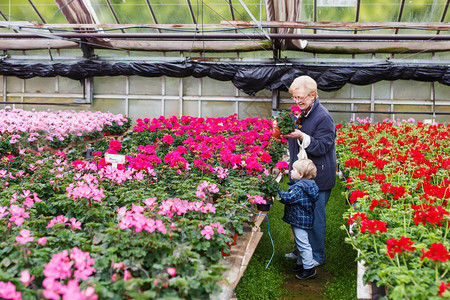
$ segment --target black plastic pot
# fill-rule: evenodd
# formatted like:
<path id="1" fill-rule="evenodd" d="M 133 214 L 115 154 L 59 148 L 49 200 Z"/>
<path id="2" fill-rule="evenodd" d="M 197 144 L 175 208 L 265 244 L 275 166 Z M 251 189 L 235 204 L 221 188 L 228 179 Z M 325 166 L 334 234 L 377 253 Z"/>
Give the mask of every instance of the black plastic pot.
<path id="1" fill-rule="evenodd" d="M 272 204 L 273 204 L 273 200 L 266 200 L 267 204 L 255 204 L 257 205 L 257 209 L 261 211 L 269 211 Z"/>

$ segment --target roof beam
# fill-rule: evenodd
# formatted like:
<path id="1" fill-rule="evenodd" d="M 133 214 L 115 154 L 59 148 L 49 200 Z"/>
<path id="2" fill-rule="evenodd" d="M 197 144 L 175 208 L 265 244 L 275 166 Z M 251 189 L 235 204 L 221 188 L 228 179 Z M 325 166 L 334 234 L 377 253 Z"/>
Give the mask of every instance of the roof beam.
<path id="1" fill-rule="evenodd" d="M 271 50 L 271 44 L 265 41 L 202 41 L 198 40 L 194 41 L 144 41 L 122 40 L 111 40 L 106 48 L 119 50 L 146 51 L 159 51 L 163 52 L 168 51 L 219 52 L 233 52 L 237 51 L 244 52 L 248 51 Z M 309 41 L 307 47 L 301 52 L 322 53 L 345 54 L 380 53 L 425 53 L 450 51 L 450 41 L 418 42 L 399 42 L 391 43 L 369 42 L 362 42 L 354 41 L 350 43 L 346 42 L 333 42 Z M 79 48 L 79 43 L 71 41 L 61 40 L 35 39 L 25 39 L 21 40 L 13 39 L 3 39 L 0 43 L 0 50 L 30 50 L 53 49 L 72 49 Z M 105 48 L 103 45 L 95 45 L 91 43 L 91 47 L 98 49 Z M 286 50 L 299 50 L 289 48 Z"/>
<path id="2" fill-rule="evenodd" d="M 450 22 L 360 22 L 298 22 L 276 21 L 263 21 L 259 22 L 263 28 L 283 27 L 298 28 L 303 28 L 310 29 L 314 28 L 326 30 L 327 29 L 347 29 L 351 30 L 366 29 L 394 29 L 392 28 L 407 29 L 446 30 L 450 30 Z M 25 21 L 1 21 L 0 27 L 8 27 L 7 24 L 19 27 L 54 28 L 100 28 L 117 29 L 129 27 L 135 27 L 146 28 L 144 27 L 166 29 L 177 28 L 196 29 L 197 24 L 94 24 L 90 23 L 66 24 L 40 24 L 35 22 Z M 217 28 L 217 29 L 224 28 L 240 29 L 248 27 L 256 27 L 259 25 L 252 21 L 233 21 L 223 21 L 219 24 L 202 24 L 204 28 L 212 29 Z"/>
<path id="3" fill-rule="evenodd" d="M 358 40 L 363 41 L 367 40 L 390 41 L 408 40 L 412 41 L 416 40 L 427 41 L 450 40 L 450 35 L 416 34 L 360 34 L 356 35 L 352 34 L 268 34 L 271 39 L 296 39 L 319 40 Z M 89 38 L 112 39 L 148 39 L 189 40 L 200 39 L 198 35 L 194 32 L 192 33 L 185 33 L 181 34 L 177 33 L 123 33 L 53 33 L 45 34 L 45 37 L 51 39 L 74 39 Z M 203 34 L 201 37 L 202 40 L 267 40 L 266 34 L 251 33 L 247 34 L 222 34 L 213 33 L 209 34 Z M 24 32 L 19 34 L 13 33 L 0 33 L 0 38 L 18 39 L 29 38 L 42 38 L 44 34 L 33 32 Z"/>

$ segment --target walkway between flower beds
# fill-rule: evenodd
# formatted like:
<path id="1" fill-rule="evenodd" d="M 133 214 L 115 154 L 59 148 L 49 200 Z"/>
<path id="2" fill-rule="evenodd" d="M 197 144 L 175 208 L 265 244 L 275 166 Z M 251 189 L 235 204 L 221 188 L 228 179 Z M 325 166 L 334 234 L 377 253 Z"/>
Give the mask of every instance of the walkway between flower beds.
<path id="1" fill-rule="evenodd" d="M 255 215 L 251 221 L 255 223 L 253 227 L 246 225 L 244 226 L 245 234 L 237 238 L 237 245 L 231 247 L 230 257 L 224 257 L 224 264 L 231 267 L 224 275 L 228 283 L 224 281 L 219 283 L 223 290 L 218 299 L 229 300 L 236 300 L 236 298 L 232 298 L 234 289 L 245 271 L 250 260 L 263 234 L 260 229 L 261 224 L 265 219 L 267 212 L 259 212 L 261 215 Z M 295 279 L 295 273 L 288 268 L 285 273 L 288 278 L 285 287 L 291 294 L 285 298 L 287 300 L 319 300 L 324 299 L 323 294 L 323 289 L 327 281 L 332 277 L 326 272 L 322 266 L 316 267 L 317 273 L 315 278 L 304 281 Z"/>
<path id="2" fill-rule="evenodd" d="M 324 268 L 325 267 L 320 266 L 316 268 L 317 274 L 315 278 L 307 280 L 301 281 L 295 278 L 295 273 L 290 270 L 286 270 L 286 274 L 288 278 L 285 288 L 289 291 L 290 295 L 284 298 L 286 300 L 321 300 L 326 298 L 323 295 L 323 289 L 327 282 L 331 279 L 331 275 L 327 273 Z"/>

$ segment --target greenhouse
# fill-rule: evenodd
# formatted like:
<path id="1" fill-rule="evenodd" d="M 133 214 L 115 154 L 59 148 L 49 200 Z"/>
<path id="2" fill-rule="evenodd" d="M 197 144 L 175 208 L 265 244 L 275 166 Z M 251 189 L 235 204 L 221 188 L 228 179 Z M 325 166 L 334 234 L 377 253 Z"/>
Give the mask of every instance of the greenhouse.
<path id="1" fill-rule="evenodd" d="M 450 49 L 449 0 L 263 0 L 0 0 L 1 96 L 0 131 L 0 299 L 418 299 L 450 298 L 449 200 L 450 196 Z M 302 228 L 311 243 L 314 260 L 290 251 L 299 246 L 297 226 L 288 220 L 289 206 L 285 192 L 308 180 L 318 187 L 318 200 L 314 196 L 311 228 Z M 297 171 L 295 161 L 312 161 L 317 172 L 310 178 Z M 318 256 L 313 234 L 320 222 L 324 257 Z"/>

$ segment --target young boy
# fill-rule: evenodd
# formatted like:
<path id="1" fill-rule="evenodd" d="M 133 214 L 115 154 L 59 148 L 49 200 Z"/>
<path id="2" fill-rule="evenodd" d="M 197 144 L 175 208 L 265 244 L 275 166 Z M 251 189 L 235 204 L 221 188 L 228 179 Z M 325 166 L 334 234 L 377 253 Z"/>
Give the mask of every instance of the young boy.
<path id="1" fill-rule="evenodd" d="M 317 272 L 314 268 L 313 255 L 311 246 L 308 237 L 308 231 L 313 228 L 314 218 L 314 207 L 317 200 L 319 191 L 318 187 L 313 179 L 316 177 L 317 171 L 315 164 L 309 159 L 302 159 L 294 162 L 291 172 L 291 182 L 287 192 L 278 192 L 281 198 L 280 202 L 286 205 L 285 207 L 283 219 L 286 223 L 290 224 L 293 231 L 296 247 L 300 253 L 295 270 L 297 273 L 296 278 L 301 280 L 311 278 L 315 276 Z"/>

